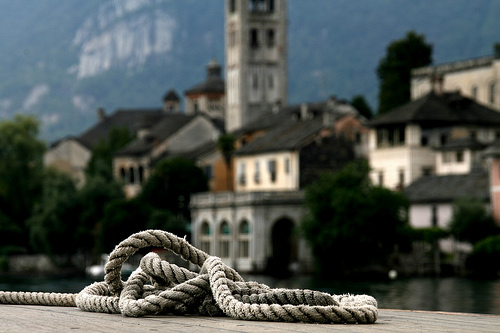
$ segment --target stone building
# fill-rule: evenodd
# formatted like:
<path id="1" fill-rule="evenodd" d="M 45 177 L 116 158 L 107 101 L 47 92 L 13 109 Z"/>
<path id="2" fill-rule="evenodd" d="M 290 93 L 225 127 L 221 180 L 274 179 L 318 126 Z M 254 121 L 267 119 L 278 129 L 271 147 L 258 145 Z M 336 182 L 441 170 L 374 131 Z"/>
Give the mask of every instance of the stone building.
<path id="1" fill-rule="evenodd" d="M 78 136 L 69 136 L 61 139 L 51 144 L 44 156 L 44 165 L 54 167 L 72 176 L 75 180 L 78 186 L 82 186 L 85 181 L 85 170 L 92 154 L 92 147 L 101 140 L 107 140 L 109 131 L 114 128 L 127 128 L 131 133 L 140 135 L 140 132 L 146 131 L 164 117 L 166 113 L 160 109 L 118 109 L 112 115 L 107 115 L 103 109 L 97 109 L 98 122 L 93 126 Z"/>
<path id="2" fill-rule="evenodd" d="M 211 254 L 221 257 L 223 261 L 243 272 L 264 272 L 284 273 L 289 271 L 310 272 L 313 268 L 313 261 L 309 248 L 304 239 L 297 236 L 297 229 L 304 213 L 303 203 L 304 187 L 314 181 L 324 172 L 335 172 L 365 150 L 355 148 L 367 144 L 362 142 L 366 135 L 365 121 L 349 104 L 337 103 L 333 99 L 325 102 L 284 107 L 279 110 L 268 109 L 268 114 L 235 132 L 237 148 L 234 152 L 232 160 L 234 192 L 204 193 L 194 195 L 191 199 L 192 237 L 194 244 Z"/>
<path id="3" fill-rule="evenodd" d="M 464 96 L 468 97 L 486 106 L 500 111 L 500 48 L 497 48 L 494 56 L 483 57 L 458 61 L 441 65 L 431 66 L 415 69 L 412 72 L 411 87 L 411 94 L 412 100 L 418 99 L 433 90 L 437 92 L 459 92 Z"/>
<path id="4" fill-rule="evenodd" d="M 477 144 L 485 145 L 492 144 L 500 135 L 500 113 L 456 92 L 439 94 L 432 91 L 426 95 L 375 118 L 368 123 L 370 127 L 369 136 L 369 155 L 370 165 L 372 169 L 371 176 L 373 183 L 393 189 L 402 189 L 422 176 L 451 173 L 469 173 L 478 162 Z M 463 146 L 464 142 L 472 146 Z M 473 139 L 466 142 L 463 139 Z"/>
<path id="5" fill-rule="evenodd" d="M 276 104 L 287 105 L 287 0 L 226 0 L 225 13 L 225 30 L 226 82 L 227 86 L 226 93 L 226 129 L 230 132 L 242 127 L 263 115 L 268 107 Z"/>
<path id="6" fill-rule="evenodd" d="M 218 60 L 212 59 L 206 67 L 207 72 L 205 81 L 202 82 L 191 87 L 185 91 L 186 105 L 185 110 L 187 114 L 202 112 L 213 118 L 217 118 L 223 120 L 225 115 L 225 82 L 221 75 L 222 68 L 217 61 Z"/>

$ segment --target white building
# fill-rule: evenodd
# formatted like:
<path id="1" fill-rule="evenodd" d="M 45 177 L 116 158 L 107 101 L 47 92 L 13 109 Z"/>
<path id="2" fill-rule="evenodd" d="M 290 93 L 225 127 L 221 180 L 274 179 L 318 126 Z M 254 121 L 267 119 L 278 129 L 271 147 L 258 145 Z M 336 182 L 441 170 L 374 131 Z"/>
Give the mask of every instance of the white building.
<path id="1" fill-rule="evenodd" d="M 500 53 L 494 56 L 484 57 L 454 62 L 435 66 L 429 66 L 412 70 L 411 91 L 412 100 L 417 99 L 427 94 L 432 90 L 444 92 L 459 92 L 464 96 L 471 98 L 484 105 L 500 111 Z"/>
<path id="2" fill-rule="evenodd" d="M 451 173 L 468 173 L 477 160 L 477 147 L 459 147 L 462 142 L 457 140 L 471 139 L 479 145 L 485 146 L 494 142 L 500 135 L 500 113 L 495 111 L 457 93 L 443 93 L 439 94 L 432 91 L 426 95 L 384 114 L 377 117 L 369 122 L 370 127 L 369 136 L 369 157 L 371 168 L 371 178 L 374 183 L 393 189 L 401 189 L 423 176 Z"/>

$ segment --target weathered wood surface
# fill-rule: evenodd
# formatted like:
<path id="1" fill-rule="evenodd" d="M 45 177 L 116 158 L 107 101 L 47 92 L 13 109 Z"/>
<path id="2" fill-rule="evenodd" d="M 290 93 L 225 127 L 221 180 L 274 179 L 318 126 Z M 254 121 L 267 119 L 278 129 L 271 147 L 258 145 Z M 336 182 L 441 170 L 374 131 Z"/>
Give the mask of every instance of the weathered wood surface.
<path id="1" fill-rule="evenodd" d="M 500 316 L 417 311 L 389 310 L 380 310 L 379 318 L 375 324 L 369 325 L 337 325 L 244 321 L 223 317 L 173 316 L 154 316 L 142 318 L 129 318 L 118 315 L 85 312 L 75 308 L 36 306 L 12 305 L 0 305 L 0 332 L 76 332 L 80 331 L 91 332 L 141 332 L 150 331 L 173 332 L 281 332 L 329 332 L 333 330 L 347 332 L 496 332 L 500 332 Z"/>

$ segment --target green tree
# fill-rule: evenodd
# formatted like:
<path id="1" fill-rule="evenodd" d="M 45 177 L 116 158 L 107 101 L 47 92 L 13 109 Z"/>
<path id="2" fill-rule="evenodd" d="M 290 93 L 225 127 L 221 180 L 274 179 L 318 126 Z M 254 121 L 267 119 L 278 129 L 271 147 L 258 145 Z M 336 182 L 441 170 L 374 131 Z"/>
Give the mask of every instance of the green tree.
<path id="1" fill-rule="evenodd" d="M 6 120 L 0 123 L 0 223 L 2 246 L 14 245 L 24 247 L 28 246 L 28 240 L 25 222 L 30 215 L 34 204 L 40 194 L 43 162 L 43 154 L 45 150 L 45 143 L 38 138 L 39 128 L 39 123 L 33 116 L 16 115 L 13 120 Z"/>
<path id="2" fill-rule="evenodd" d="M 92 251 L 96 254 L 97 239 L 105 213 L 106 206 L 116 200 L 124 199 L 124 194 L 120 184 L 115 181 L 109 181 L 100 176 L 88 177 L 85 184 L 78 192 L 77 197 L 80 215 L 74 217 L 77 221 L 78 225 L 75 232 L 75 245 L 81 250 L 88 253 Z"/>
<path id="3" fill-rule="evenodd" d="M 413 31 L 409 31 L 405 38 L 393 41 L 386 49 L 386 56 L 380 60 L 377 70 L 377 74 L 380 81 L 379 98 L 379 105 L 378 112 L 381 114 L 410 101 L 411 69 L 425 66 L 432 63 L 432 45 L 426 42 L 424 35 L 420 35 Z"/>
<path id="4" fill-rule="evenodd" d="M 42 194 L 35 206 L 33 214 L 27 221 L 29 229 L 30 242 L 35 251 L 49 255 L 60 254 L 69 254 L 76 253 L 75 240 L 75 233 L 78 222 L 75 218 L 78 214 L 76 201 L 77 191 L 73 180 L 67 175 L 54 169 L 47 169 L 43 177 Z"/>
<path id="5" fill-rule="evenodd" d="M 86 173 L 90 176 L 99 176 L 109 181 L 113 181 L 112 163 L 113 157 L 113 153 L 127 144 L 134 139 L 135 136 L 125 127 L 112 127 L 109 131 L 107 138 L 99 140 L 92 148 L 92 154 L 87 166 Z"/>
<path id="6" fill-rule="evenodd" d="M 337 275 L 347 273 L 370 264 L 386 264 L 387 256 L 393 252 L 395 246 L 406 234 L 408 226 L 406 216 L 408 205 L 407 199 L 400 193 L 371 185 L 368 177 L 369 167 L 367 161 L 354 161 L 336 174 L 327 173 L 322 176 L 320 180 L 306 188 L 305 201 L 306 214 L 301 223 L 301 229 L 306 239 L 311 245 L 319 273 L 323 275 L 334 273 Z"/>
<path id="7" fill-rule="evenodd" d="M 144 185 L 140 194 L 140 198 L 143 202 L 147 202 L 155 208 L 167 210 L 190 221 L 189 206 L 189 202 L 191 194 L 208 190 L 207 180 L 202 170 L 191 161 L 182 157 L 175 157 L 162 160 L 155 165 L 152 174 Z"/>
<path id="8" fill-rule="evenodd" d="M 498 274 L 500 271 L 500 234 L 490 236 L 479 241 L 474 246 L 473 251 L 467 261 L 468 266 L 475 274 L 489 277 L 498 278 Z"/>
<path id="9" fill-rule="evenodd" d="M 173 213 L 167 210 L 154 209 L 152 210 L 146 225 L 146 229 L 158 229 L 168 231 L 175 234 L 180 237 L 184 237 L 188 232 L 188 224 L 186 220 L 182 217 L 174 215 Z"/>
<path id="10" fill-rule="evenodd" d="M 360 114 L 370 120 L 373 116 L 373 112 L 371 108 L 365 99 L 362 95 L 354 95 L 351 100 L 351 104 Z"/>
<path id="11" fill-rule="evenodd" d="M 453 213 L 450 225 L 450 231 L 456 239 L 474 244 L 480 240 L 497 233 L 500 232 L 493 219 L 492 216 L 487 213 L 484 203 L 478 200 L 469 198 L 459 198 L 454 201 L 453 206 Z"/>
<path id="12" fill-rule="evenodd" d="M 115 200 L 107 204 L 104 208 L 104 214 L 101 225 L 98 232 L 99 243 L 97 248 L 99 253 L 108 253 L 118 244 L 132 234 L 146 229 L 146 224 L 149 218 L 152 208 L 148 205 L 135 198 L 130 200 L 124 199 Z"/>

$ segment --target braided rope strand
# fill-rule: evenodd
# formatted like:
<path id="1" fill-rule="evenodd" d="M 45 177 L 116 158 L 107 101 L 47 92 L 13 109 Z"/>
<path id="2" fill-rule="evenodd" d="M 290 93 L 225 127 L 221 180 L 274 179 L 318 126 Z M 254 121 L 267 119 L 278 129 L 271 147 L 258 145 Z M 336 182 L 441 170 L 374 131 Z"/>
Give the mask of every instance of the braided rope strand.
<path id="1" fill-rule="evenodd" d="M 377 301 L 369 295 L 332 295 L 318 291 L 294 289 L 272 289 L 266 285 L 251 281 L 247 282 L 233 269 L 224 264 L 220 258 L 211 256 L 189 244 L 186 240 L 161 230 L 147 230 L 132 235 L 114 248 L 105 267 L 104 281 L 91 284 L 76 294 L 10 292 L 0 291 L 0 304 L 21 304 L 63 306 L 75 306 L 84 311 L 120 314 L 126 316 L 137 317 L 164 313 L 215 316 L 226 315 L 236 319 L 251 320 L 320 323 L 368 324 L 376 322 L 378 315 Z M 200 273 L 196 273 L 163 260 L 155 253 L 150 253 L 142 258 L 140 265 L 124 283 L 121 279 L 121 272 L 124 262 L 139 249 L 148 247 L 163 247 L 200 268 Z"/>

